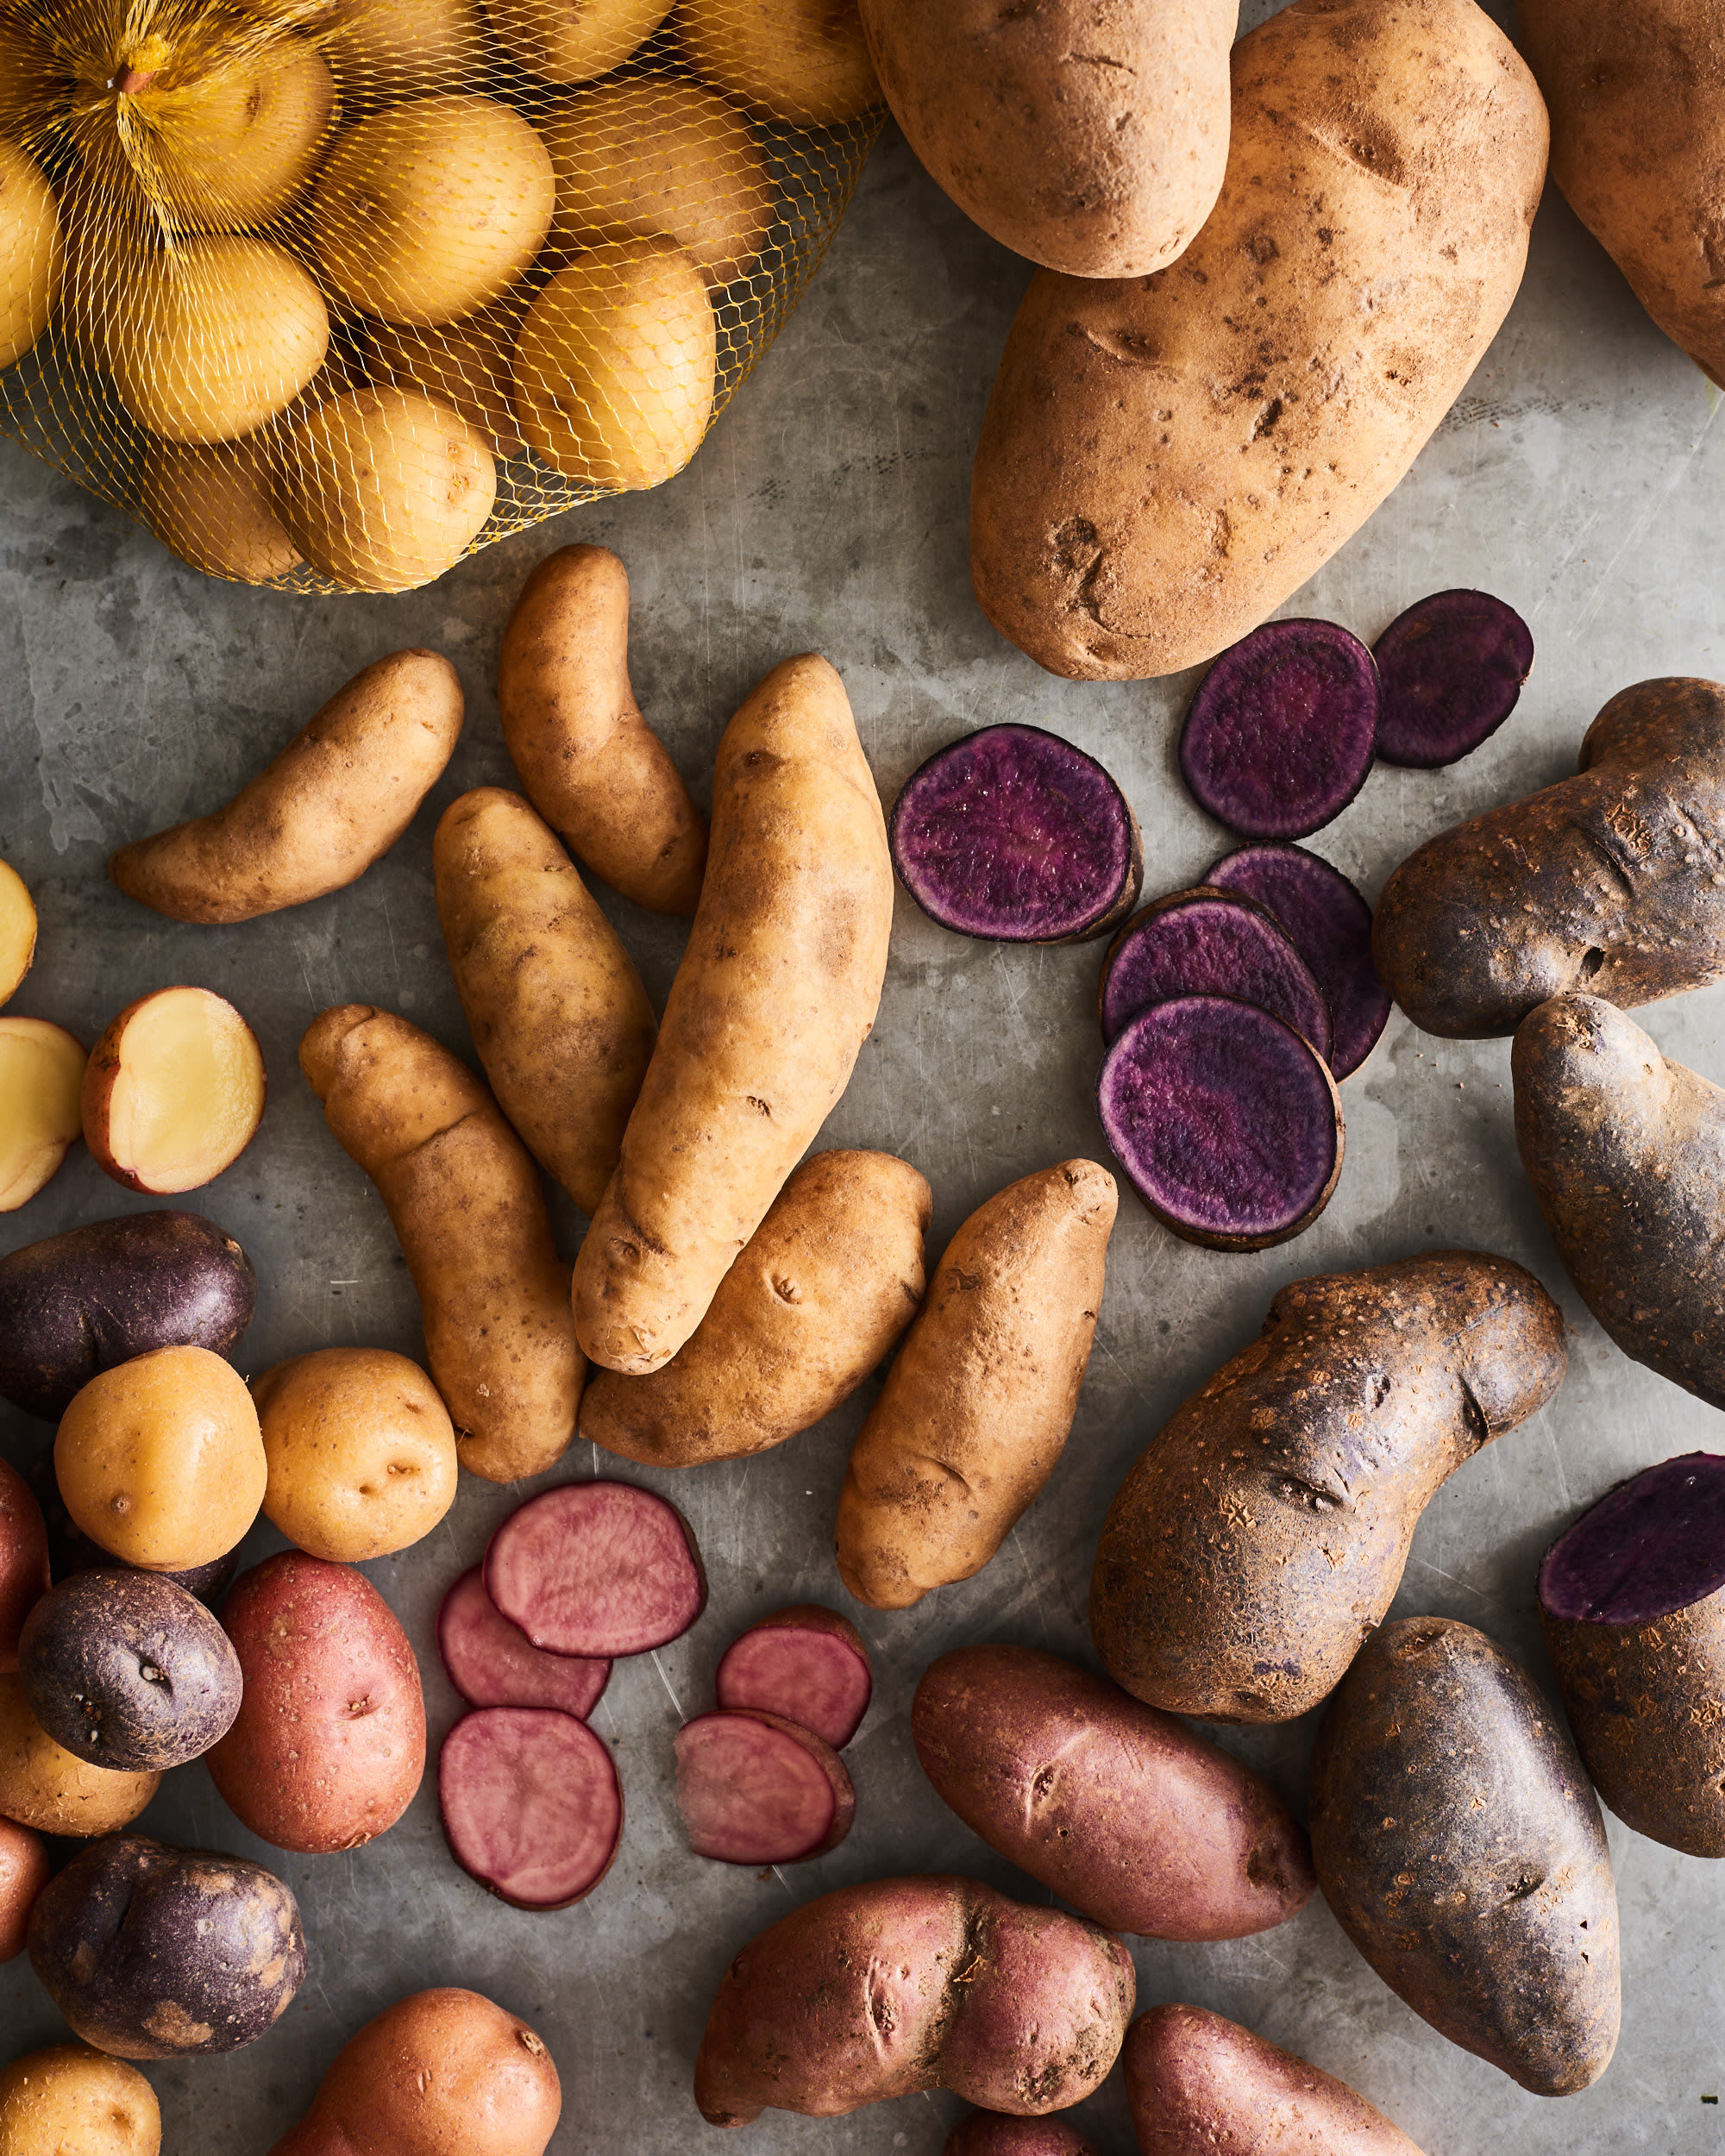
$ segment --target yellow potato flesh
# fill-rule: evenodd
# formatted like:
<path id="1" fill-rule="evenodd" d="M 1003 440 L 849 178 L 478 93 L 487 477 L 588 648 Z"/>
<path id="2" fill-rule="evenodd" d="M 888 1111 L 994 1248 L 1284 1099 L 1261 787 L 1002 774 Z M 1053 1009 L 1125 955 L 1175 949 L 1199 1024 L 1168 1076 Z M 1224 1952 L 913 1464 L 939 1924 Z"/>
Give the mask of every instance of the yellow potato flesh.
<path id="1" fill-rule="evenodd" d="M 677 16 L 681 42 L 698 76 L 750 109 L 807 128 L 834 125 L 859 116 L 881 100 L 881 93 L 864 38 L 856 0 L 686 0 Z"/>
<path id="2" fill-rule="evenodd" d="M 0 2069 L 0 2151 L 9 2156 L 160 2156 L 161 2136 L 159 2104 L 149 2083 L 135 2067 L 79 2044 L 60 2044 L 29 2053 Z"/>
<path id="3" fill-rule="evenodd" d="M 80 1092 L 87 1057 L 81 1045 L 66 1031 L 46 1020 L 0 1017 L 0 1213 L 14 1212 L 38 1193 L 54 1174 L 81 1130 Z"/>
<path id="4" fill-rule="evenodd" d="M 34 956 L 37 931 L 37 916 L 28 889 L 10 865 L 0 860 L 0 1005 L 3 1005 L 16 991 L 28 972 Z"/>
<path id="5" fill-rule="evenodd" d="M 137 1005 L 126 1020 L 117 1044 L 119 1062 L 108 1099 L 105 1149 L 116 1168 L 150 1193 L 175 1194 L 201 1187 L 231 1164 L 249 1142 L 261 1119 L 267 1080 L 256 1037 L 233 1006 L 205 989 L 179 987 L 161 992 Z"/>
<path id="6" fill-rule="evenodd" d="M 55 197 L 38 166 L 21 147 L 0 140 L 0 370 L 11 366 L 32 348 L 47 324 L 61 284 L 64 253 Z"/>
<path id="7" fill-rule="evenodd" d="M 144 469 L 141 505 L 152 530 L 181 559 L 208 574 L 258 585 L 291 572 L 302 559 L 271 505 L 261 455 L 253 446 L 242 442 L 204 447 L 154 444 Z"/>
<path id="8" fill-rule="evenodd" d="M 17 1673 L 0 1674 L 0 1814 L 41 1833 L 86 1838 L 114 1832 L 130 1822 L 153 1798 L 160 1782 L 160 1774 L 99 1767 L 85 1763 L 63 1748 L 41 1728 L 29 1706 Z"/>
<path id="9" fill-rule="evenodd" d="M 487 12 L 498 39 L 524 70 L 549 82 L 571 85 L 596 78 L 628 60 L 669 14 L 670 0 L 488 0 Z"/>

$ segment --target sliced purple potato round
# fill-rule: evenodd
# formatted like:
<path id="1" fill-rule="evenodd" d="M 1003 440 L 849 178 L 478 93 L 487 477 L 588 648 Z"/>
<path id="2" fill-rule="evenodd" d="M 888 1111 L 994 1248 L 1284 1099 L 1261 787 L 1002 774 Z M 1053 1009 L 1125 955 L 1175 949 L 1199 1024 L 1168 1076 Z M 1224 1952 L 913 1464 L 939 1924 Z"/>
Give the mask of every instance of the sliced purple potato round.
<path id="1" fill-rule="evenodd" d="M 1539 1570 L 1538 1598 L 1546 1646 L 1579 1752 L 1603 1801 L 1631 1827 L 1664 1844 L 1698 1857 L 1725 1857 L 1725 1720 L 1718 1711 L 1725 1689 L 1725 1456 L 1695 1452 L 1660 1463 L 1612 1489 L 1550 1547 Z"/>
<path id="2" fill-rule="evenodd" d="M 1371 955 L 1372 910 L 1352 882 L 1331 864 L 1302 847 L 1275 842 L 1253 844 L 1233 851 L 1214 865 L 1203 879 L 1205 884 L 1255 899 L 1272 913 L 1317 981 L 1327 1000 L 1333 1025 L 1333 1074 L 1339 1081 L 1358 1068 L 1381 1036 L 1391 1009 L 1391 1000 L 1377 973 Z"/>
<path id="3" fill-rule="evenodd" d="M 1314 1049 L 1290 1026 L 1258 1006 L 1220 995 L 1189 995 L 1153 1006 L 1127 1023 L 1104 1059 L 1098 1081 L 1099 1115 L 1108 1143 L 1145 1202 L 1168 1227 L 1186 1239 L 1222 1250 L 1257 1250 L 1290 1239 L 1320 1215 L 1336 1185 L 1344 1151 L 1343 1118 L 1331 1073 Z"/>
<path id="4" fill-rule="evenodd" d="M 936 753 L 912 775 L 900 793 L 889 818 L 889 843 L 897 874 L 921 909 L 940 925 L 972 937 L 1051 944 L 1084 940 L 1112 931 L 1136 906 L 1143 874 L 1139 830 L 1123 794 L 1101 765 L 1062 738 L 1037 727 L 1005 724 L 981 729 Z"/>
<path id="5" fill-rule="evenodd" d="M 1356 796 L 1371 769 L 1379 724 L 1379 683 L 1373 655 L 1359 640 L 1333 622 L 1300 619 L 1268 623 L 1220 655 L 1201 682 L 1188 711 L 1178 749 L 1182 772 L 1195 801 L 1217 819 L 1245 837 L 1294 840 L 1330 823 Z"/>
<path id="6" fill-rule="evenodd" d="M 1250 898 L 1214 889 L 1199 887 L 1171 894 L 1139 911 L 1117 936 L 1107 953 L 1099 993 L 1100 1019 L 1105 1042 L 1112 1044 L 1129 1019 L 1154 1003 L 1188 994 L 1226 994 L 1268 1010 L 1302 1034 L 1327 1062 L 1333 1048 L 1333 1025 L 1327 1000 L 1313 974 L 1270 912 Z"/>
<path id="7" fill-rule="evenodd" d="M 1382 688 L 1376 753 L 1387 762 L 1403 767 L 1433 769 L 1458 761 L 1482 744 L 1511 713 L 1533 665 L 1534 642 L 1526 622 L 1502 601 L 1484 592 L 1455 588 L 1428 596 L 1397 617 L 1373 647 Z"/>

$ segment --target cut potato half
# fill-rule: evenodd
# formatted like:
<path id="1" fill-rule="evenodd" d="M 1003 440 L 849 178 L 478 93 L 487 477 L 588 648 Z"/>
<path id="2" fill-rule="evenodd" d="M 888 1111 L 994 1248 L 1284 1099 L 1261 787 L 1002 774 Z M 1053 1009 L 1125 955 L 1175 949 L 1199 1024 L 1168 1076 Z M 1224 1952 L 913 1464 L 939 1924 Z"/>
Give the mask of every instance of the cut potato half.
<path id="1" fill-rule="evenodd" d="M 16 870 L 0 860 L 0 1005 L 3 1005 L 17 989 L 33 962 L 37 934 L 37 915 L 29 891 Z"/>
<path id="2" fill-rule="evenodd" d="M 196 987 L 163 988 L 129 1006 L 109 1025 L 91 1057 L 83 1087 L 84 1125 L 91 1150 L 106 1172 L 130 1189 L 167 1195 L 198 1188 L 223 1173 L 242 1154 L 262 1120 L 267 1075 L 256 1037 L 238 1011 L 214 993 Z"/>
<path id="3" fill-rule="evenodd" d="M 81 1132 L 80 1091 L 87 1058 L 80 1044 L 62 1027 L 44 1019 L 0 1017 L 0 1213 L 17 1210 L 47 1183 Z"/>

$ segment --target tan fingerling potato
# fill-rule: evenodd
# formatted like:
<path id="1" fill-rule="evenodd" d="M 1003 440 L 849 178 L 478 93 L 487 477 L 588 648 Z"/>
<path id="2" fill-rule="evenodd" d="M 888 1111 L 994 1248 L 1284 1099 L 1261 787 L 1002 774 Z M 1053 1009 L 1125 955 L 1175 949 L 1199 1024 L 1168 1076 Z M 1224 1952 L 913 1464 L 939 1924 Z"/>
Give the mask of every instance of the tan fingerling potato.
<path id="1" fill-rule="evenodd" d="M 566 0 L 488 0 L 487 13 L 498 40 L 525 71 L 546 81 L 574 85 L 604 75 L 627 60 L 656 30 L 669 11 L 672 0 L 583 0 L 573 6 Z"/>
<path id="2" fill-rule="evenodd" d="M 550 829 L 519 795 L 488 787 L 463 795 L 444 812 L 431 852 L 436 903 L 450 965 L 477 1051 L 500 1107 L 540 1164 L 590 1216 L 596 1209 L 619 1157 L 622 1138 L 656 1037 L 656 1023 L 636 966 Z"/>
<path id="3" fill-rule="evenodd" d="M 522 435 L 536 454 L 566 477 L 617 491 L 654 487 L 683 470 L 701 442 L 712 413 L 717 354 L 717 323 L 702 273 L 689 256 L 668 239 L 604 242 L 581 253 L 543 289 L 526 317 L 515 351 L 515 405 Z"/>
<path id="4" fill-rule="evenodd" d="M 54 2045 L 19 2058 L 0 2070 L 0 2151 L 10 2156 L 160 2156 L 161 2140 L 160 2109 L 151 2084 L 135 2066 L 79 2043 Z"/>
<path id="5" fill-rule="evenodd" d="M 251 1383 L 268 1472 L 262 1511 L 291 1542 L 312 1557 L 358 1564 L 409 1547 L 423 1539 L 443 1518 L 455 1497 L 459 1470 L 454 1429 L 442 1400 L 423 1372 L 408 1358 L 381 1349 L 329 1348 L 273 1366 Z"/>
<path id="6" fill-rule="evenodd" d="M 37 937 L 37 915 L 29 891 L 18 873 L 8 863 L 0 860 L 0 1006 L 17 990 L 33 962 Z"/>
<path id="7" fill-rule="evenodd" d="M 570 1317 L 568 1269 L 558 1260 L 537 1168 L 486 1089 L 458 1058 L 402 1018 L 352 1004 L 323 1012 L 301 1040 L 298 1059 L 335 1137 L 376 1183 L 418 1292 L 431 1376 L 455 1424 L 461 1463 L 491 1481 L 508 1482 L 552 1466 L 573 1438 L 584 1368 Z"/>
<path id="8" fill-rule="evenodd" d="M 881 101 L 881 92 L 865 40 L 856 0 L 683 0 L 675 21 L 683 49 L 698 76 L 743 104 L 779 120 L 806 127 L 829 127 L 859 116 Z"/>
<path id="9" fill-rule="evenodd" d="M 92 1837 L 114 1833 L 136 1817 L 154 1798 L 161 1779 L 160 1773 L 89 1765 L 56 1743 L 41 1727 L 30 1708 L 18 1674 L 0 1674 L 0 1814 L 37 1833 L 72 1837 Z"/>
<path id="10" fill-rule="evenodd" d="M 65 253 L 55 197 L 35 161 L 14 143 L 0 139 L 0 371 L 9 367 L 33 347 L 47 325 L 61 287 Z"/>
<path id="11" fill-rule="evenodd" d="M 373 323 L 367 329 L 367 365 L 373 381 L 418 392 L 452 408 L 503 461 L 526 455 L 513 405 L 513 360 L 525 303 L 524 294 L 518 305 L 508 299 L 455 323 L 430 328 Z"/>
<path id="12" fill-rule="evenodd" d="M 221 997 L 199 987 L 177 987 L 158 991 L 126 1007 L 109 1025 L 92 1050 L 82 1081 L 82 1126 L 92 1154 L 106 1172 L 130 1190 L 177 1194 L 202 1187 L 226 1170 L 247 1147 L 263 1118 L 267 1080 L 256 1037 L 241 1014 Z"/>
<path id="13" fill-rule="evenodd" d="M 181 559 L 209 575 L 259 585 L 288 574 L 302 558 L 270 503 L 266 456 L 258 444 L 240 442 L 202 447 L 152 443 L 147 451 L 141 485 L 141 506 L 153 532 Z"/>
<path id="14" fill-rule="evenodd" d="M 262 772 L 223 808 L 118 849 L 108 862 L 110 879 L 127 895 L 173 919 L 198 923 L 237 923 L 310 900 L 353 883 L 399 839 L 455 750 L 466 708 L 458 675 L 447 660 L 431 651 L 410 649 L 374 661 L 337 692 Z"/>
<path id="15" fill-rule="evenodd" d="M 36 1194 L 56 1172 L 82 1130 L 81 1093 L 86 1066 L 85 1052 L 73 1036 L 51 1021 L 0 1016 L 0 1213 L 16 1211 Z"/>
<path id="16" fill-rule="evenodd" d="M 646 724 L 632 692 L 628 667 L 629 580 L 622 561 L 603 547 L 579 545 L 561 548 L 539 563 L 524 585 L 506 626 L 499 660 L 498 702 L 505 744 L 533 805 L 590 870 L 635 903 L 659 912 L 694 913 L 708 850 L 708 826 L 660 740 Z"/>

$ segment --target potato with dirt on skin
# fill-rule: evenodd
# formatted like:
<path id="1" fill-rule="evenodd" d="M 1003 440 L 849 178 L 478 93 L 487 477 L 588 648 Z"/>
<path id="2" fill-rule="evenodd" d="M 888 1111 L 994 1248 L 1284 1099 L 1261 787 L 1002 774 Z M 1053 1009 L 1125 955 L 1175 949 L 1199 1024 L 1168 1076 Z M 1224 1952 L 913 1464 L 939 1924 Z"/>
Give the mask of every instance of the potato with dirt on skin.
<path id="1" fill-rule="evenodd" d="M 855 0 L 682 0 L 674 21 L 683 54 L 700 79 L 764 116 L 806 128 L 829 128 L 859 118 L 880 102 L 881 94 Z"/>
<path id="2" fill-rule="evenodd" d="M 401 837 L 454 753 L 466 709 L 459 677 L 448 661 L 430 650 L 409 649 L 373 662 L 336 693 L 265 768 L 223 808 L 122 847 L 109 858 L 109 877 L 125 894 L 175 920 L 215 924 L 241 922 L 314 899 L 353 883 Z"/>
<path id="3" fill-rule="evenodd" d="M 381 1349 L 327 1348 L 276 1364 L 251 1382 L 268 1470 L 263 1512 L 287 1539 L 312 1557 L 357 1564 L 407 1548 L 427 1535 L 446 1514 L 456 1492 L 458 1462 L 454 1429 L 442 1400 L 423 1371 L 407 1357 Z"/>
<path id="4" fill-rule="evenodd" d="M 0 2148 L 8 2156 L 160 2156 L 161 2136 L 159 2103 L 148 2082 L 136 2068 L 82 2043 L 64 2043 L 28 2053 L 0 2069 Z"/>
<path id="5" fill-rule="evenodd" d="M 929 1186 L 914 1167 L 884 1152 L 834 1150 L 814 1154 L 798 1167 L 721 1282 L 699 1328 L 669 1363 L 644 1377 L 597 1371 L 583 1392 L 580 1435 L 623 1457 L 649 1465 L 681 1468 L 752 1456 L 810 1428 L 847 1399 L 886 1358 L 919 1307 L 925 1285 L 923 1240 L 932 1213 Z"/>
<path id="6" fill-rule="evenodd" d="M 255 585 L 285 576 L 301 563 L 301 556 L 274 511 L 269 498 L 267 461 L 260 444 L 243 441 L 203 447 L 153 442 L 146 453 L 139 503 L 150 529 L 177 556 L 209 575 Z"/>
<path id="7" fill-rule="evenodd" d="M 108 1835 L 128 1824 L 153 1800 L 162 1777 L 154 1771 L 122 1771 L 88 1764 L 53 1740 L 31 1711 L 21 1677 L 15 1671 L 0 1675 L 0 1815 L 44 1834 L 83 1838 Z"/>
<path id="8" fill-rule="evenodd" d="M 0 139 L 0 371 L 10 367 L 32 348 L 49 323 L 61 288 L 65 252 L 55 197 L 38 165 L 16 144 Z"/>
<path id="9" fill-rule="evenodd" d="M 24 1952 L 30 1909 L 49 1876 L 50 1869 L 47 1846 L 37 1832 L 0 1815 L 0 1965 Z"/>
<path id="10" fill-rule="evenodd" d="M 1019 1180 L 985 1202 L 963 1223 L 944 1252 L 925 1298 L 855 1443 L 837 1507 L 836 1548 L 839 1575 L 853 1596 L 876 1608 L 906 1608 L 936 1587 L 970 1577 L 988 1563 L 1054 1470 L 1072 1425 L 1104 1289 L 1106 1252 L 1118 1205 L 1114 1179 L 1096 1163 L 1076 1158 Z"/>
<path id="11" fill-rule="evenodd" d="M 565 0 L 489 0 L 487 10 L 495 38 L 527 73 L 555 84 L 578 84 L 603 75 L 628 60 L 653 34 L 668 13 L 674 0 L 583 0 L 574 7 Z"/>

